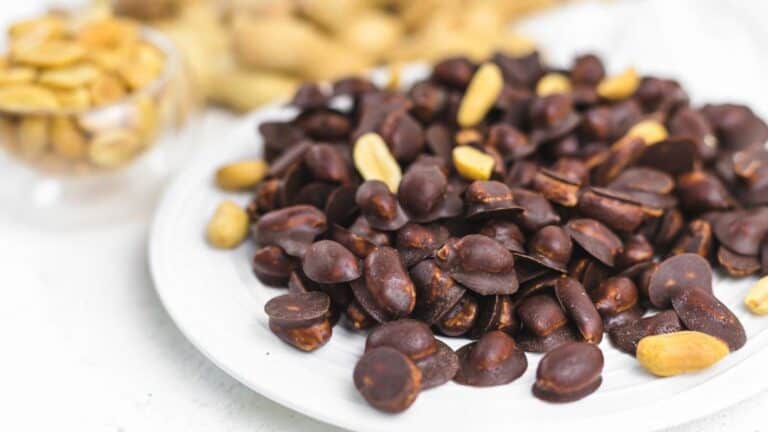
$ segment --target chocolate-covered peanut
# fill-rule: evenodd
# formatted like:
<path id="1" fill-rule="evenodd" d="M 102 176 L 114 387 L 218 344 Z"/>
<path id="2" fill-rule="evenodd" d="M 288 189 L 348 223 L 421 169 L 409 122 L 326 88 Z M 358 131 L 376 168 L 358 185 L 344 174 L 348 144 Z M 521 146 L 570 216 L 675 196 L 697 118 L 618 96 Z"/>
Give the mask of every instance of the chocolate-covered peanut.
<path id="1" fill-rule="evenodd" d="M 466 287 L 482 295 L 501 294 L 511 294 L 517 291 L 518 283 L 514 267 L 514 258 L 510 252 L 493 239 L 482 235 L 473 234 L 457 239 L 449 239 L 435 254 L 437 264 L 446 271 L 456 280 Z"/>
<path id="2" fill-rule="evenodd" d="M 465 202 L 467 206 L 467 218 L 500 218 L 520 212 L 523 209 L 514 202 L 513 194 L 509 187 L 503 183 L 491 180 L 487 181 L 478 180 L 470 184 L 465 191 Z"/>
<path id="3" fill-rule="evenodd" d="M 727 343 L 732 352 L 739 349 L 746 343 L 746 335 L 742 324 L 729 308 L 708 292 L 700 289 L 689 289 L 687 290 L 678 290 L 671 300 L 672 306 L 682 322 L 687 329 L 702 332 L 716 337 Z"/>
<path id="4" fill-rule="evenodd" d="M 350 167 L 338 149 L 332 145 L 324 144 L 314 144 L 304 155 L 304 161 L 311 175 L 317 180 L 341 183 L 346 183 L 350 181 L 351 176 Z"/>
<path id="5" fill-rule="evenodd" d="M 670 333 L 684 330 L 683 326 L 674 310 L 666 310 L 630 323 L 612 328 L 609 333 L 612 344 L 622 351 L 634 355 L 637 349 L 637 345 L 641 339 L 647 336 Z"/>
<path id="6" fill-rule="evenodd" d="M 557 300 L 549 295 L 541 295 L 537 294 L 525 298 L 517 307 L 517 313 L 522 323 L 524 329 L 531 332 L 536 335 L 542 337 L 547 336 L 567 324 L 568 320 L 563 310 Z"/>
<path id="7" fill-rule="evenodd" d="M 302 268 L 305 274 L 311 279 L 316 282 L 326 284 L 332 284 L 352 281 L 360 277 L 362 273 L 361 267 L 358 258 L 342 245 L 334 241 L 328 240 L 322 240 L 312 244 L 307 250 L 302 260 Z"/>
<path id="8" fill-rule="evenodd" d="M 466 334 L 474 325 L 479 314 L 479 306 L 477 300 L 471 295 L 465 294 L 449 311 L 442 316 L 436 326 L 440 333 L 447 336 L 460 336 Z"/>
<path id="9" fill-rule="evenodd" d="M 595 306 L 590 299 L 583 286 L 579 281 L 569 277 L 565 277 L 557 280 L 554 286 L 556 296 L 562 308 L 568 315 L 574 323 L 585 342 L 598 344 L 602 339 L 603 327 L 602 319 Z"/>
<path id="10" fill-rule="evenodd" d="M 681 291 L 696 289 L 712 293 L 712 272 L 709 263 L 700 256 L 695 254 L 686 253 L 671 257 L 662 262 L 650 276 L 647 289 L 648 299 L 653 306 L 662 309 L 669 307 L 671 298 Z"/>
<path id="11" fill-rule="evenodd" d="M 327 227 L 325 214 L 313 206 L 305 205 L 297 205 L 268 212 L 261 217 L 256 226 L 256 239 L 262 246 L 273 245 L 281 247 L 288 255 L 302 257 L 309 246 L 313 243 L 314 239 L 325 231 Z"/>
<path id="12" fill-rule="evenodd" d="M 711 224 L 707 220 L 701 219 L 696 219 L 690 222 L 671 249 L 670 254 L 677 255 L 687 253 L 692 253 L 697 254 L 706 259 L 711 255 L 713 242 L 713 236 Z"/>
<path id="13" fill-rule="evenodd" d="M 391 347 L 381 347 L 366 352 L 360 359 L 355 367 L 353 377 L 355 386 L 368 403 L 377 409 L 385 412 L 396 413 L 406 410 L 413 402 L 420 392 L 422 375 L 420 369 L 405 355 Z"/>
<path id="14" fill-rule="evenodd" d="M 260 281 L 269 286 L 285 286 L 287 283 L 295 264 L 279 246 L 266 246 L 256 251 L 252 259 L 252 264 L 253 270 Z"/>
<path id="15" fill-rule="evenodd" d="M 366 352 L 379 347 L 388 346 L 396 349 L 415 361 L 419 360 L 434 354 L 437 350 L 436 340 L 429 326 L 420 321 L 409 319 L 402 319 L 389 322 L 380 325 L 370 332 L 366 340 L 365 350 Z"/>
<path id="16" fill-rule="evenodd" d="M 529 259 L 532 260 L 540 265 L 559 272 L 567 272 L 567 265 L 570 260 L 573 248 L 571 238 L 567 232 L 562 227 L 555 225 L 548 225 L 537 231 L 528 243 L 528 255 L 524 255 Z"/>
<path id="17" fill-rule="evenodd" d="M 603 355 L 599 348 L 592 344 L 584 343 L 567 343 L 547 353 L 541 360 L 537 370 L 536 381 L 533 387 L 533 394 L 538 398 L 550 402 L 572 402 L 583 398 L 594 392 L 602 383 L 602 371 L 604 363 Z"/>
<path id="18" fill-rule="evenodd" d="M 330 301 L 329 296 L 321 292 L 307 292 L 309 293 L 287 294 L 272 299 L 266 304 L 264 309 L 269 319 L 269 326 L 273 333 L 285 342 L 303 351 L 312 351 L 322 346 L 330 339 L 332 331 L 328 315 L 330 307 Z"/>
<path id="19" fill-rule="evenodd" d="M 508 384 L 521 376 L 527 368 L 527 360 L 524 352 L 517 348 L 515 341 L 505 333 L 498 331 L 493 331 L 486 334 L 477 341 L 464 346 L 458 352 L 460 367 L 454 378 L 457 383 L 465 385 L 481 387 L 494 386 Z"/>
<path id="20" fill-rule="evenodd" d="M 518 226 L 514 223 L 509 221 L 497 219 L 491 219 L 485 223 L 478 233 L 485 235 L 495 240 L 500 244 L 512 252 L 525 253 L 525 236 Z"/>
<path id="21" fill-rule="evenodd" d="M 565 229 L 571 236 L 575 242 L 591 255 L 607 266 L 613 267 L 617 254 L 621 252 L 623 246 L 621 241 L 611 230 L 601 223 L 593 219 L 571 219 L 566 225 Z"/>
<path id="22" fill-rule="evenodd" d="M 432 260 L 430 259 L 422 261 L 410 269 L 409 273 L 416 290 L 416 304 L 413 315 L 431 326 L 445 315 L 459 302 L 466 292 L 465 288 L 457 283 Z"/>
<path id="23" fill-rule="evenodd" d="M 369 180 L 359 186 L 356 193 L 355 201 L 371 227 L 386 231 L 391 231 L 399 229 L 408 222 L 408 218 L 399 203 L 396 197 L 389 189 L 385 183 L 377 180 Z"/>
<path id="24" fill-rule="evenodd" d="M 414 309 L 416 300 L 415 287 L 403 265 L 399 255 L 396 250 L 389 247 L 379 247 L 369 254 L 364 260 L 364 275 L 365 287 L 376 303 L 382 308 L 393 318 L 404 317 L 411 313 Z"/>
<path id="25" fill-rule="evenodd" d="M 533 189 L 540 193 L 549 200 L 560 205 L 567 207 L 573 207 L 577 205 L 579 201 L 578 193 L 581 185 L 580 181 L 576 180 L 552 170 L 542 168 L 536 174 L 533 179 Z"/>
<path id="26" fill-rule="evenodd" d="M 441 341 L 437 340 L 437 349 L 434 354 L 418 360 L 415 363 L 422 373 L 422 378 L 421 389 L 424 390 L 436 387 L 446 383 L 454 378 L 460 367 L 458 355 L 448 345 Z"/>
<path id="27" fill-rule="evenodd" d="M 433 255 L 434 252 L 443 245 L 448 238 L 450 234 L 444 225 L 422 225 L 410 223 L 398 230 L 396 237 L 395 245 L 403 260 L 406 266 L 410 267 Z"/>
<path id="28" fill-rule="evenodd" d="M 637 287 L 632 280 L 626 277 L 613 277 L 605 280 L 600 284 L 596 291 L 592 293 L 592 298 L 598 311 L 603 319 L 604 328 L 608 330 L 638 319 L 642 316 L 643 310 L 638 305 L 639 295 Z"/>

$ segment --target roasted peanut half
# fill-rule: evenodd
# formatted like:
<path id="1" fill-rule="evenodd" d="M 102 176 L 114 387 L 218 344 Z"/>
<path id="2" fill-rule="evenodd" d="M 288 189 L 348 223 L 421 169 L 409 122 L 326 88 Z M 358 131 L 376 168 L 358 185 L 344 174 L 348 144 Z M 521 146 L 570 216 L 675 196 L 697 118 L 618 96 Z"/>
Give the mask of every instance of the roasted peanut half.
<path id="1" fill-rule="evenodd" d="M 207 226 L 207 238 L 210 244 L 215 247 L 224 249 L 237 247 L 244 240 L 248 232 L 248 216 L 246 211 L 232 201 L 227 200 L 220 204 Z"/>
<path id="2" fill-rule="evenodd" d="M 563 93 L 567 93 L 571 91 L 571 84 L 569 78 L 563 74 L 557 73 L 550 73 L 543 76 L 538 82 L 536 88 L 536 92 L 537 96 L 542 97 L 554 94 Z"/>
<path id="3" fill-rule="evenodd" d="M 60 117 L 52 120 L 51 127 L 51 144 L 55 153 L 67 159 L 79 159 L 85 156 L 87 149 L 87 143 L 84 135 L 70 118 L 64 117 Z"/>
<path id="4" fill-rule="evenodd" d="M 235 162 L 222 166 L 216 173 L 216 182 L 219 187 L 226 190 L 238 190 L 252 188 L 262 180 L 266 174 L 269 167 L 265 161 L 260 160 L 250 160 Z"/>
<path id="5" fill-rule="evenodd" d="M 721 340 L 707 334 L 695 331 L 683 331 L 671 333 L 644 337 L 637 346 L 637 359 L 644 368 L 653 374 L 659 376 L 670 376 L 697 371 L 708 368 L 726 356 L 730 352 L 727 344 Z"/>
<path id="6" fill-rule="evenodd" d="M 141 149 L 142 143 L 137 133 L 129 129 L 109 129 L 99 133 L 94 137 L 90 144 L 88 155 L 91 162 L 98 166 L 108 168 L 116 167 L 124 164 L 131 160 L 138 154 Z"/>
<path id="7" fill-rule="evenodd" d="M 753 285 L 745 299 L 745 303 L 750 312 L 757 315 L 763 315 L 768 314 L 768 276 L 762 278 L 754 285 Z"/>
<path id="8" fill-rule="evenodd" d="M 464 95 L 459 108 L 457 121 L 461 127 L 468 128 L 474 126 L 481 122 L 496 100 L 503 87 L 503 77 L 500 69 L 495 63 L 483 63 L 475 73 Z"/>
<path id="9" fill-rule="evenodd" d="M 402 171 L 383 139 L 377 133 L 367 133 L 360 137 L 355 143 L 353 153 L 354 164 L 358 171 L 365 180 L 379 180 L 385 183 L 392 192 L 396 192 L 402 177 Z"/>
<path id="10" fill-rule="evenodd" d="M 466 145 L 454 147 L 452 154 L 454 165 L 461 176 L 471 180 L 487 180 L 491 177 L 495 164 L 493 157 L 473 147 Z"/>
<path id="11" fill-rule="evenodd" d="M 635 69 L 630 67 L 620 74 L 603 79 L 597 86 L 597 92 L 600 97 L 610 100 L 623 100 L 634 94 L 640 83 L 640 79 Z"/>
<path id="12" fill-rule="evenodd" d="M 669 136 L 666 127 L 661 122 L 654 120 L 644 120 L 632 126 L 625 136 L 631 138 L 637 137 L 643 139 L 646 145 L 651 145 L 664 140 Z"/>

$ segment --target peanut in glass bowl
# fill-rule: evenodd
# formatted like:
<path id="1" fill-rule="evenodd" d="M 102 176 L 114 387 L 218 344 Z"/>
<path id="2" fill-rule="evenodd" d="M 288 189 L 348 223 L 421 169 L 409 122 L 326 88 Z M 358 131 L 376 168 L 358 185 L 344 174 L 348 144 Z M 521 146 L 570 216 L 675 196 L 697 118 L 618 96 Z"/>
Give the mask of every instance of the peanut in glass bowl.
<path id="1" fill-rule="evenodd" d="M 110 173 L 128 166 L 155 147 L 156 143 L 167 141 L 159 139 L 177 132 L 197 107 L 197 98 L 194 93 L 182 59 L 173 44 L 164 36 L 148 28 L 142 28 L 140 32 L 141 41 L 157 49 L 164 59 L 163 67 L 158 76 L 144 86 L 128 93 L 116 101 L 100 106 L 83 109 L 5 109 L 0 106 L 0 144 L 13 158 L 48 175 L 71 177 L 79 177 Z"/>

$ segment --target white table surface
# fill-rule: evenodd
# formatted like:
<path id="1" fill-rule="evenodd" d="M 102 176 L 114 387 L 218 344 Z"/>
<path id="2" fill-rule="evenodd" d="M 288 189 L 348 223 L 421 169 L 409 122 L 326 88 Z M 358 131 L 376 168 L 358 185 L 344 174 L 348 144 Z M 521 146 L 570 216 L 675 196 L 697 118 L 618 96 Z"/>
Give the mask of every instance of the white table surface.
<path id="1" fill-rule="evenodd" d="M 0 213 L 0 334 L 2 350 L 0 366 L 0 431 L 48 430 L 109 431 L 291 431 L 314 432 L 337 430 L 277 405 L 244 387 L 211 364 L 185 340 L 159 304 L 148 273 L 146 241 L 152 208 L 148 206 L 135 218 L 101 226 L 64 231 L 48 231 Z M 640 69 L 695 75 L 699 79 L 687 81 L 699 100 L 743 100 L 755 105 L 762 114 L 768 113 L 766 70 L 761 55 L 768 39 L 760 37 L 760 20 L 768 12 L 764 1 L 659 0 L 608 6 L 607 10 L 586 6 L 592 24 L 586 25 L 579 10 L 569 10 L 536 18 L 525 27 L 544 42 L 551 59 L 561 62 L 587 47 L 611 54 L 611 64 L 620 67 L 637 58 Z M 709 417 L 671 430 L 676 431 L 765 431 L 764 414 L 768 408 L 768 394 L 762 394 Z M 204 146 L 237 120 L 217 112 L 206 115 L 200 141 Z M 2 1 L 0 23 L 41 7 L 40 2 Z M 562 32 L 569 34 L 565 46 Z"/>

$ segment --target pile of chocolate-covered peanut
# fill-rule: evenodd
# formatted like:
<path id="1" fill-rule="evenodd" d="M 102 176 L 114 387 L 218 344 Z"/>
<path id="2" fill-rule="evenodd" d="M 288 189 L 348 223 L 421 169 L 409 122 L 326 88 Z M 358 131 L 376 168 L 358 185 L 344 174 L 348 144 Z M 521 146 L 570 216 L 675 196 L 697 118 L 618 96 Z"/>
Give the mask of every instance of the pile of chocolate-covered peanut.
<path id="1" fill-rule="evenodd" d="M 615 347 L 634 355 L 657 376 L 703 368 L 746 343 L 745 331 L 732 312 L 712 295 L 712 265 L 737 278 L 768 271 L 768 174 L 767 125 L 747 107 L 727 104 L 692 107 L 684 90 L 674 80 L 637 76 L 633 69 L 608 77 L 599 58 L 589 55 L 578 56 L 568 70 L 548 67 L 536 53 L 516 58 L 498 54 L 481 65 L 460 57 L 437 62 L 429 76 L 403 91 L 377 87 L 365 78 L 346 78 L 330 85 L 308 84 L 300 88 L 291 103 L 299 112 L 294 120 L 260 124 L 269 169 L 248 208 L 258 249 L 251 262 L 257 278 L 269 286 L 289 286 L 288 293 L 270 301 L 265 308 L 273 332 L 282 340 L 305 352 L 315 350 L 330 340 L 334 324 L 362 331 L 372 329 L 354 374 L 355 385 L 368 402 L 385 412 L 406 410 L 421 391 L 453 380 L 463 385 L 488 386 L 511 383 L 527 370 L 526 352 L 547 353 L 540 362 L 533 394 L 544 400 L 562 402 L 582 398 L 600 387 L 603 357 L 598 345 L 606 331 Z M 691 340 L 712 347 L 685 365 L 663 363 Z M 456 353 L 434 335 L 474 339 Z"/>

